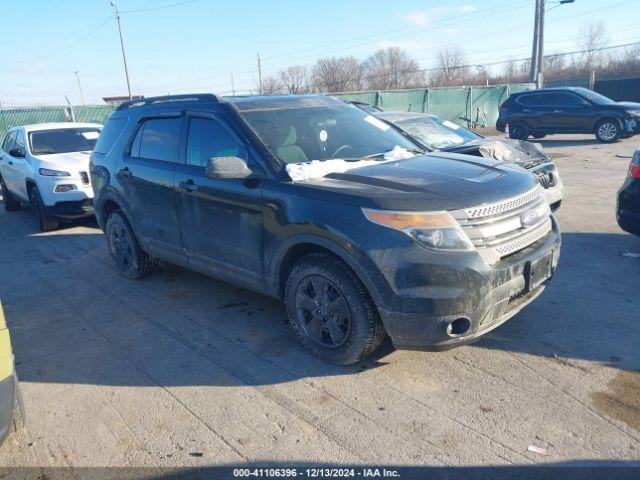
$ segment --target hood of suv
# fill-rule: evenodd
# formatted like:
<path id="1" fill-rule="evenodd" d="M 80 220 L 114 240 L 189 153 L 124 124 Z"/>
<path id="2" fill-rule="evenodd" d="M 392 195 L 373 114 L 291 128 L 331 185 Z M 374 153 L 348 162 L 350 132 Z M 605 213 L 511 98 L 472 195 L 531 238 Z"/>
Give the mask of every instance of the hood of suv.
<path id="1" fill-rule="evenodd" d="M 81 171 L 88 171 L 91 152 L 68 152 L 70 153 L 49 154 L 33 156 L 34 158 L 40 162 L 41 167 L 64 170 Z"/>
<path id="2" fill-rule="evenodd" d="M 436 152 L 405 159 L 352 169 L 344 173 L 333 173 L 321 178 L 295 184 L 299 194 L 336 203 L 345 203 L 364 207 L 395 210 L 450 210 L 493 202 L 523 193 L 536 185 L 534 178 L 525 170 L 513 163 L 506 163 L 484 158 L 450 153 Z"/>
<path id="3" fill-rule="evenodd" d="M 614 104 L 612 104 L 622 109 L 627 110 L 640 110 L 640 103 L 632 102 L 617 102 Z"/>
<path id="4" fill-rule="evenodd" d="M 473 140 L 463 144 L 445 148 L 442 151 L 459 153 L 468 155 L 483 156 L 480 150 L 481 146 L 490 147 L 498 142 L 503 146 L 503 158 L 496 158 L 502 161 L 512 161 L 525 168 L 529 169 L 544 163 L 552 161 L 543 151 L 531 142 L 511 139 L 499 138 L 480 138 L 482 139 Z"/>

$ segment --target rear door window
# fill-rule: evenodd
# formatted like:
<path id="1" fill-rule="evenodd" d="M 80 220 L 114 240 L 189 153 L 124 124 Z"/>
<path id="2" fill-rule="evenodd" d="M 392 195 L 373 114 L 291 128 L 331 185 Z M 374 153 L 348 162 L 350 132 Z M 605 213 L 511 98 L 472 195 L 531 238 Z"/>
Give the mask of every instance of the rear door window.
<path id="1" fill-rule="evenodd" d="M 187 150 L 186 163 L 190 165 L 205 167 L 210 159 L 214 157 L 225 157 L 234 156 L 246 159 L 246 150 L 244 146 L 228 128 L 218 121 L 213 119 L 193 117 L 190 121 L 187 142 Z"/>
<path id="2" fill-rule="evenodd" d="M 158 118 L 146 120 L 140 127 L 132 145 L 131 152 L 131 156 L 140 158 L 170 162 L 178 162 L 178 150 L 181 124 L 183 119 L 178 117 L 176 118 Z"/>
<path id="3" fill-rule="evenodd" d="M 573 94 L 569 93 L 556 93 L 556 100 L 555 105 L 560 106 L 577 107 L 582 106 L 583 102 L 580 98 Z"/>

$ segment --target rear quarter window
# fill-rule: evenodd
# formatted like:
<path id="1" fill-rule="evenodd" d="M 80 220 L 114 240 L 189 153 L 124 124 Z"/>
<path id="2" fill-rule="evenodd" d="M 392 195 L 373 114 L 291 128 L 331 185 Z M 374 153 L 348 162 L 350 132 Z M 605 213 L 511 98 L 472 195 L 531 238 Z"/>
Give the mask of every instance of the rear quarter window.
<path id="1" fill-rule="evenodd" d="M 106 154 L 110 151 L 122 132 L 127 122 L 127 118 L 118 117 L 120 118 L 110 118 L 103 127 L 99 138 L 93 150 L 98 153 Z"/>

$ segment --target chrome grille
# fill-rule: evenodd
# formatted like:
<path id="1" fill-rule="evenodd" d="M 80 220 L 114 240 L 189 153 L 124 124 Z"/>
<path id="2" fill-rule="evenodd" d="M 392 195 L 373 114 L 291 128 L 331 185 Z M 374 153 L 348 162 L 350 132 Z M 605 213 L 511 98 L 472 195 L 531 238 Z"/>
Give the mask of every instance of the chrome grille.
<path id="1" fill-rule="evenodd" d="M 543 190 L 539 185 L 535 188 L 521 195 L 499 202 L 450 212 L 458 221 L 460 225 L 480 254 L 488 263 L 492 264 L 507 256 L 523 249 L 543 238 L 552 230 L 553 226 L 549 206 L 543 195 Z"/>
<path id="2" fill-rule="evenodd" d="M 535 168 L 531 171 L 536 177 L 542 187 L 546 189 L 553 187 L 557 185 L 557 181 L 556 168 L 553 163 L 548 163 Z"/>
<path id="3" fill-rule="evenodd" d="M 503 201 L 471 208 L 469 209 L 464 209 L 468 218 L 475 218 L 488 216 L 502 213 L 530 202 L 538 197 L 540 193 L 539 187 L 536 187 L 528 192 L 519 196 L 513 197 L 507 200 Z"/>

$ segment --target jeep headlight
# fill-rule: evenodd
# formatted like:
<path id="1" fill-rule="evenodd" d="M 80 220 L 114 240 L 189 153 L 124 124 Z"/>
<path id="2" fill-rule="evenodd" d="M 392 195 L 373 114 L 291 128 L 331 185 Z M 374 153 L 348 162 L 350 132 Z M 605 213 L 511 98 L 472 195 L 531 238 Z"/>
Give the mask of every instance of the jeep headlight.
<path id="1" fill-rule="evenodd" d="M 71 175 L 68 172 L 64 171 L 48 169 L 44 168 L 40 168 L 39 171 L 40 175 L 45 176 L 63 177 L 67 177 Z"/>
<path id="2" fill-rule="evenodd" d="M 475 248 L 456 220 L 447 211 L 431 212 L 398 212 L 363 209 L 363 213 L 368 220 L 374 223 L 403 232 L 411 237 L 422 246 L 430 249 L 452 251 L 471 251 Z"/>
<path id="3" fill-rule="evenodd" d="M 627 114 L 632 116 L 639 117 L 640 117 L 640 109 L 635 109 L 637 110 L 627 110 Z"/>

